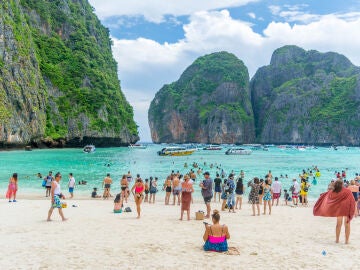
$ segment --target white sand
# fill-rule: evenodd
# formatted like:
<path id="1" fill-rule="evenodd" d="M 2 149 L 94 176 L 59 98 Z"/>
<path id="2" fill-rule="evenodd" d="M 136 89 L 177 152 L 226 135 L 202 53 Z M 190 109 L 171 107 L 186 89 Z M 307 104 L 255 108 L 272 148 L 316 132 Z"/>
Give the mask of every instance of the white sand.
<path id="1" fill-rule="evenodd" d="M 0 200 L 0 211 L 1 215 L 0 232 L 1 245 L 0 268 L 6 269 L 187 269 L 233 269 L 359 269 L 358 253 L 360 249 L 360 218 L 355 218 L 351 224 L 350 245 L 344 245 L 344 234 L 342 230 L 341 243 L 335 245 L 335 218 L 312 217 L 312 208 L 294 208 L 287 206 L 274 207 L 271 216 L 252 217 L 250 205 L 246 204 L 236 214 L 225 212 L 221 214 L 221 222 L 228 225 L 231 236 L 229 246 L 238 248 L 242 254 L 235 256 L 202 251 L 204 226 L 202 221 L 194 220 L 194 211 L 205 210 L 204 204 L 199 201 L 191 206 L 191 221 L 179 221 L 180 208 L 176 206 L 164 206 L 162 198 L 155 205 L 143 204 L 143 216 L 137 220 L 133 199 L 128 205 L 133 209 L 133 213 L 112 214 L 113 201 L 79 199 L 67 200 L 68 206 L 64 211 L 68 221 L 62 222 L 55 208 L 52 222 L 45 222 L 50 200 L 40 199 L 27 199 L 19 197 L 17 203 L 9 203 L 4 199 Z M 213 208 L 220 209 L 220 204 L 212 204 Z M 79 207 L 72 207 L 73 203 Z M 321 254 L 325 251 L 326 255 Z"/>

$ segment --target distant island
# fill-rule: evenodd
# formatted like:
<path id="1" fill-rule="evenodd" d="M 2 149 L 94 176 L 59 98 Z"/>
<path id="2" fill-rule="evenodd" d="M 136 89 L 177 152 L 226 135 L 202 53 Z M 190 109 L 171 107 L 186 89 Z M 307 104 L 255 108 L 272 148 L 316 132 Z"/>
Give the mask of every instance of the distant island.
<path id="1" fill-rule="evenodd" d="M 117 64 L 112 55 L 108 29 L 101 25 L 88 1 L 70 1 L 22 0 L 20 1 L 2 1 L 0 5 L 0 29 L 4 30 L 0 37 L 0 117 L 0 148 L 14 147 L 28 145 L 35 147 L 48 147 L 81 146 L 91 143 L 101 146 L 112 146 L 127 145 L 139 140 L 137 127 L 133 117 L 133 110 L 122 93 L 117 75 Z"/>
<path id="2" fill-rule="evenodd" d="M 227 52 L 218 52 L 200 57 L 182 73 L 178 81 L 163 86 L 157 93 L 150 106 L 148 116 L 152 140 L 157 143 L 236 143 L 315 144 L 333 144 L 360 145 L 360 68 L 354 65 L 344 56 L 333 52 L 321 53 L 314 50 L 307 51 L 296 46 L 284 46 L 274 51 L 269 65 L 259 68 L 250 81 L 247 68 L 236 56 Z"/>

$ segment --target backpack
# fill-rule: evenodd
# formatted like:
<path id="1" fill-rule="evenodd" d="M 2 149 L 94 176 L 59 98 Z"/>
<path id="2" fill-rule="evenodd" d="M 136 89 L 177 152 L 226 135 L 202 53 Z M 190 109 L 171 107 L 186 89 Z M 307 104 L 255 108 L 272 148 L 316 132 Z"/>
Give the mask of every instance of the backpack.
<path id="1" fill-rule="evenodd" d="M 295 190 L 295 189 L 294 185 L 292 185 L 289 190 L 292 192 L 296 191 Z"/>

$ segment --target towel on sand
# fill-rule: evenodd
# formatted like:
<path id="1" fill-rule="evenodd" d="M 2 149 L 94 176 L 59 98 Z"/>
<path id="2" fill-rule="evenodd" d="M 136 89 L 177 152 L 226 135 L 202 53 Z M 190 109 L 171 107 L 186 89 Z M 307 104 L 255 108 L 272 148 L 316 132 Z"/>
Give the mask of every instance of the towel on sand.
<path id="1" fill-rule="evenodd" d="M 349 223 L 353 217 L 355 213 L 355 201 L 351 191 L 346 188 L 342 188 L 342 190 L 338 193 L 331 190 L 322 194 L 321 194 L 319 198 L 314 206 L 313 211 L 314 216 L 333 217 L 337 217 L 344 216 L 348 217 Z"/>

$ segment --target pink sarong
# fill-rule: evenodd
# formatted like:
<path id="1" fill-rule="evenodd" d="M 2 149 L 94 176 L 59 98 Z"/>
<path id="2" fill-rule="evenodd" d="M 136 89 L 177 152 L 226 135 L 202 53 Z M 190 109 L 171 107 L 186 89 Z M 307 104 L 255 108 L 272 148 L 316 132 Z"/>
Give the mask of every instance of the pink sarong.
<path id="1" fill-rule="evenodd" d="M 342 190 L 338 193 L 331 190 L 327 192 L 321 194 L 319 198 L 314 206 L 313 211 L 314 216 L 335 217 L 346 216 L 350 222 L 353 217 L 354 217 L 355 213 L 355 203 L 354 198 L 351 191 L 346 188 L 342 188 Z"/>
<path id="2" fill-rule="evenodd" d="M 6 198 L 9 199 L 14 195 L 15 195 L 17 190 L 16 191 L 16 187 L 15 183 L 9 183 L 8 188 L 6 195 Z"/>

